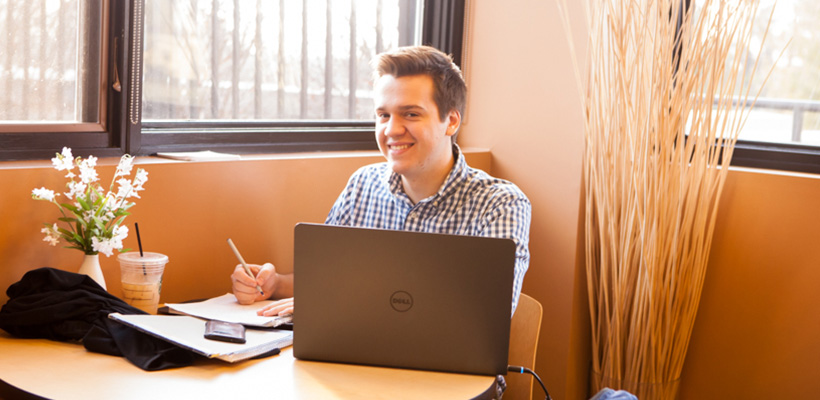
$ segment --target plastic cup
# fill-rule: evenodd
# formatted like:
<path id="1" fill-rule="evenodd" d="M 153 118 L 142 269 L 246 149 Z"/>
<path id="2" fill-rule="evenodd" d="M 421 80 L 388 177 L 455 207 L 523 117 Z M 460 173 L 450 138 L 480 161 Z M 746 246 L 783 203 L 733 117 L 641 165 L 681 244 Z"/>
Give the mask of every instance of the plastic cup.
<path id="1" fill-rule="evenodd" d="M 118 254 L 118 260 L 120 264 L 123 299 L 126 303 L 151 314 L 157 313 L 164 269 L 169 257 L 160 253 L 144 252 L 142 257 L 139 252 L 127 252 Z"/>

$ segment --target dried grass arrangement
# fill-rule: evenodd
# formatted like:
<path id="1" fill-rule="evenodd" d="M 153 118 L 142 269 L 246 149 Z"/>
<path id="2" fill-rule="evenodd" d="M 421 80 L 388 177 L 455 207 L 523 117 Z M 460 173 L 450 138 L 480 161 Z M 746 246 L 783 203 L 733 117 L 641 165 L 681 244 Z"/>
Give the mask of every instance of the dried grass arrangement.
<path id="1" fill-rule="evenodd" d="M 758 7 L 758 1 L 703 0 L 699 6 L 684 7 L 681 0 L 586 0 L 589 37 L 585 75 L 576 66 L 585 114 L 585 256 L 592 331 L 592 368 L 590 377 L 592 394 L 604 387 L 624 389 L 643 399 L 671 399 L 677 396 L 678 385 L 701 294 L 720 197 L 737 137 L 759 91 L 752 93 L 744 77 L 754 73 L 756 62 L 748 58 L 752 26 Z M 566 0 L 558 0 L 566 30 L 570 33 Z"/>

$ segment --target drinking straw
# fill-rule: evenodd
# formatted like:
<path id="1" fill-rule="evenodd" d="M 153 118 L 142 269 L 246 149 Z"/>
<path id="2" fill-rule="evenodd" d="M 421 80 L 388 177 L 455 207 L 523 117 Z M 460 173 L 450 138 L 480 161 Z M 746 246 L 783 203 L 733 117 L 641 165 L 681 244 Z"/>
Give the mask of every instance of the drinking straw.
<path id="1" fill-rule="evenodd" d="M 139 230 L 138 223 L 135 223 L 135 227 L 138 243 L 138 245 L 141 258 L 142 257 L 144 256 L 143 251 Z"/>
<path id="2" fill-rule="evenodd" d="M 138 223 L 135 223 L 136 237 L 137 235 L 138 245 L 141 259 L 142 258 L 144 257 L 140 234 L 139 231 Z M 142 266 L 144 275 L 147 275 L 146 268 L 145 270 L 145 265 L 143 262 Z"/>

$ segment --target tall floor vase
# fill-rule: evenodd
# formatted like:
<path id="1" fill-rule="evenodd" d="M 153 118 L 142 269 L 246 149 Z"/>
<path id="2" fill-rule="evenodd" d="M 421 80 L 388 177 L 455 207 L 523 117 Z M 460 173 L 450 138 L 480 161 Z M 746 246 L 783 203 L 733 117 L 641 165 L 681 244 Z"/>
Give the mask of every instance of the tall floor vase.
<path id="1" fill-rule="evenodd" d="M 99 254 L 90 255 L 86 254 L 78 272 L 80 274 L 84 274 L 88 276 L 98 283 L 102 288 L 107 290 L 103 273 L 102 272 L 99 260 Z"/>

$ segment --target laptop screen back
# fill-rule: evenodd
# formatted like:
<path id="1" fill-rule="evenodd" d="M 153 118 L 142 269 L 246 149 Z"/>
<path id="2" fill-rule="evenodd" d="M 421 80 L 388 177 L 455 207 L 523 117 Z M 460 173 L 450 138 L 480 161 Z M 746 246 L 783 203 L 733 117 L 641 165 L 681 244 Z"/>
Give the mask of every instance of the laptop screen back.
<path id="1" fill-rule="evenodd" d="M 301 359 L 490 375 L 505 374 L 507 365 L 515 248 L 513 240 L 504 239 L 369 229 L 312 224 L 298 224 L 295 229 L 294 276 L 294 356 Z"/>

